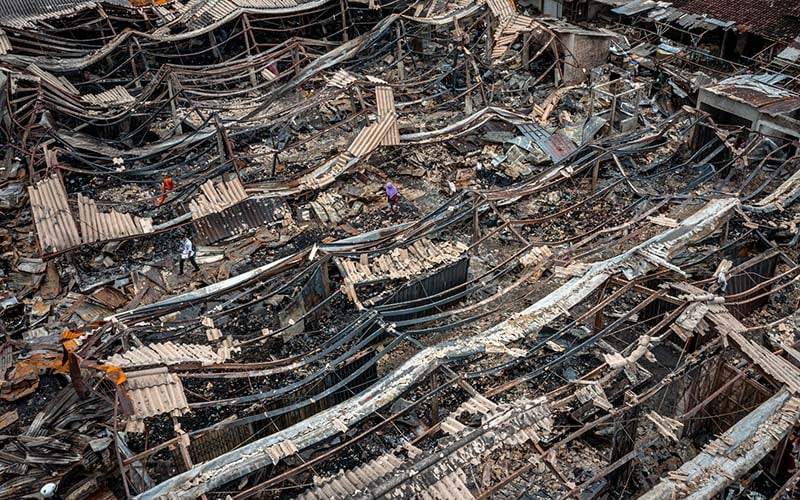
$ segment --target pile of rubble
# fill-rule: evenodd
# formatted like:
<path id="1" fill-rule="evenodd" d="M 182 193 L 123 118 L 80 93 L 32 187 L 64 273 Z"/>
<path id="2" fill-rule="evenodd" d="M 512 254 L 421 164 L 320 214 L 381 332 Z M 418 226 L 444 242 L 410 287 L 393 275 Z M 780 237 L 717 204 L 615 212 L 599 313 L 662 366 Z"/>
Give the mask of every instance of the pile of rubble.
<path id="1" fill-rule="evenodd" d="M 0 388 L 0 500 L 22 498 L 489 498 L 795 498 L 800 480 L 800 319 L 800 230 L 800 11 L 790 2 L 753 1 L 761 10 L 681 0 L 674 3 L 619 0 L 512 2 L 505 0 L 420 1 L 415 3 L 230 1 L 34 0 L 0 5 Z"/>

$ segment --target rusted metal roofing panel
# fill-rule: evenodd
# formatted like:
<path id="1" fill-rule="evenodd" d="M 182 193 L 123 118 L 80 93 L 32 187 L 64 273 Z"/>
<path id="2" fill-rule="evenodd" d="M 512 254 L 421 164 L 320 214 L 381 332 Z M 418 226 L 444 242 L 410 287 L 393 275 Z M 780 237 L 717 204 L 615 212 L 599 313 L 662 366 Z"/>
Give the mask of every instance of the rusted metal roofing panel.
<path id="1" fill-rule="evenodd" d="M 211 460 L 224 453 L 228 452 L 247 440 L 252 437 L 254 430 L 252 424 L 248 424 L 229 428 L 212 431 L 197 436 L 193 436 L 189 450 L 191 458 L 194 463 L 199 463 Z M 219 423 L 225 423 L 227 419 Z"/>
<path id="2" fill-rule="evenodd" d="M 552 159 L 554 163 L 557 163 L 565 158 L 575 151 L 577 147 L 573 142 L 564 135 L 560 134 L 551 134 L 543 127 L 537 124 L 531 123 L 523 123 L 516 126 L 523 134 L 534 142 Z"/>
<path id="3" fill-rule="evenodd" d="M 152 232 L 152 219 L 136 217 L 125 213 L 120 213 L 113 209 L 108 212 L 100 212 L 97 208 L 95 201 L 78 193 L 78 215 L 82 237 L 84 243 L 129 237 Z"/>
<path id="4" fill-rule="evenodd" d="M 177 375 L 169 373 L 165 366 L 156 368 L 125 373 L 127 378 L 125 384 L 128 395 L 133 404 L 134 412 L 133 420 L 139 420 L 148 417 L 168 413 L 174 416 L 180 416 L 190 411 L 181 381 Z"/>
<path id="5" fill-rule="evenodd" d="M 376 87 L 376 94 L 377 110 L 379 118 L 383 118 L 391 114 L 395 113 L 395 102 L 392 88 L 387 86 L 380 86 Z M 390 129 L 381 142 L 381 145 L 400 145 L 399 127 L 395 118 Z"/>
<path id="6" fill-rule="evenodd" d="M 776 114 L 789 112 L 800 108 L 800 94 L 788 90 L 771 84 L 758 75 L 739 75 L 725 79 L 715 86 L 704 89 L 711 93 L 727 97 L 735 101 L 745 103 L 769 113 Z"/>
<path id="7" fill-rule="evenodd" d="M 126 369 L 154 365 L 160 365 L 169 366 L 181 364 L 199 364 L 203 366 L 222 363 L 228 359 L 228 350 L 220 349 L 217 353 L 207 344 L 176 344 L 172 342 L 152 344 L 133 348 L 123 353 L 117 353 L 107 360 L 107 363 Z"/>
<path id="8" fill-rule="evenodd" d="M 40 246 L 44 254 L 55 252 L 80 245 L 81 241 L 78 229 L 68 204 L 66 191 L 60 177 L 55 174 L 40 181 L 34 185 L 28 187 L 28 191 Z"/>
<path id="9" fill-rule="evenodd" d="M 210 244 L 230 237 L 239 235 L 256 228 L 278 224 L 288 217 L 288 209 L 282 200 L 268 197 L 252 197 L 219 212 L 211 213 L 198 219 L 193 219 L 193 224 L 198 232 L 201 242 L 205 244 Z"/>

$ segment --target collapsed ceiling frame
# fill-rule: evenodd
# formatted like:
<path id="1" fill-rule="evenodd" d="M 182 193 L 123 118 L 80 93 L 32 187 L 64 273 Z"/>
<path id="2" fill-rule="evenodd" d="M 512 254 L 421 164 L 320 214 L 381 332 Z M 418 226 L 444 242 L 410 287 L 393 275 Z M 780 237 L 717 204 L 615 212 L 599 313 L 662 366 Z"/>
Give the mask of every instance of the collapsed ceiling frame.
<path id="1" fill-rule="evenodd" d="M 66 426 L 50 413 L 4 446 L 10 457 L 32 447 L 58 455 L 62 486 L 79 495 L 69 479 L 86 453 L 121 477 L 125 495 L 142 499 L 218 495 L 238 484 L 234 499 L 275 493 L 317 477 L 305 497 L 354 496 L 477 496 L 542 489 L 563 499 L 601 487 L 622 490 L 650 447 L 670 451 L 681 444 L 680 430 L 745 378 L 758 379 L 761 399 L 737 409 L 719 437 L 659 480 L 648 495 L 692 494 L 700 498 L 724 490 L 784 443 L 799 418 L 791 344 L 774 353 L 745 336 L 753 329 L 774 331 L 786 318 L 745 327 L 742 321 L 769 301 L 793 292 L 800 275 L 791 224 L 798 187 L 791 141 L 762 153 L 776 137 L 715 123 L 716 118 L 687 107 L 621 133 L 586 132 L 566 139 L 541 126 L 570 89 L 558 88 L 540 105 L 516 108 L 485 74 L 542 59 L 545 71 L 529 76 L 530 89 L 577 61 L 545 20 L 519 14 L 507 3 L 492 1 L 441 7 L 432 2 L 369 20 L 370 28 L 359 35 L 356 21 L 318 41 L 303 37 L 264 42 L 265 27 L 293 16 L 305 28 L 325 25 L 299 11 L 237 10 L 198 28 L 194 4 L 162 25 L 148 8 L 97 22 L 101 36 L 80 48 L 67 50 L 56 28 L 11 33 L 11 51 L 0 58 L 14 82 L 3 126 L 9 137 L 8 164 L 18 154 L 31 194 L 32 219 L 48 275 L 90 247 L 151 242 L 203 217 L 232 209 L 234 224 L 218 248 L 197 248 L 209 262 L 223 262 L 213 283 L 177 293 L 175 280 L 149 267 L 132 270 L 133 300 L 120 299 L 110 282 L 76 279 L 84 295 L 59 313 L 66 321 L 91 303 L 108 312 L 96 326 L 6 343 L 4 398 L 24 398 L 40 385 L 39 371 L 69 375 L 58 401 L 79 396 L 102 408 L 115 431 L 83 447 L 66 445 L 37 428 Z M 395 225 L 322 240 L 302 240 L 288 211 L 252 226 L 245 222 L 243 201 L 274 199 L 302 210 L 304 201 L 365 177 L 369 164 L 508 130 L 518 150 L 535 142 L 552 161 L 508 187 L 450 188 L 451 197 Z M 143 185 L 168 174 L 179 186 L 158 209 L 142 198 L 121 209 L 102 197 L 127 181 Z M 591 462 L 583 437 L 611 425 L 614 439 L 586 476 L 562 466 L 564 455 Z M 31 493 L 45 477 L 38 473 L 0 487 L 0 498 Z M 143 445 L 133 437 L 159 419 L 171 421 L 175 433 Z M 174 472 L 156 483 L 150 460 L 173 451 Z M 26 42 L 40 38 L 59 55 L 31 52 Z M 703 383 L 725 369 L 739 374 L 722 384 Z M 439 48 L 420 58 L 417 40 Z M 336 475 L 337 458 L 359 456 Z M 270 257 L 259 266 L 246 266 L 261 251 Z M 504 460 L 503 472 L 476 466 Z M 685 151 L 686 145 L 705 133 L 710 139 Z M 363 444 L 377 440 L 384 444 L 365 453 Z M 96 238 L 86 224 L 104 219 L 99 226 Z M 720 465 L 727 474 L 708 475 Z M 62 232 L 71 219 L 76 231 Z"/>

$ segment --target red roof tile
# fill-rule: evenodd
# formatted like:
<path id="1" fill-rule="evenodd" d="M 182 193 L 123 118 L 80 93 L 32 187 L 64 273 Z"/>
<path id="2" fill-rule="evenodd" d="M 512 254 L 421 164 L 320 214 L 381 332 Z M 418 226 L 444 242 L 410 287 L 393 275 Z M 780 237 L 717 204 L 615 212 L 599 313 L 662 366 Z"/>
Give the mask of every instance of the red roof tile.
<path id="1" fill-rule="evenodd" d="M 724 21 L 734 21 L 738 24 L 734 27 L 740 31 L 749 31 L 767 38 L 789 42 L 800 34 L 800 0 L 749 0 L 745 1 L 727 0 L 673 0 L 673 6 L 685 12 L 696 14 L 703 14 Z"/>

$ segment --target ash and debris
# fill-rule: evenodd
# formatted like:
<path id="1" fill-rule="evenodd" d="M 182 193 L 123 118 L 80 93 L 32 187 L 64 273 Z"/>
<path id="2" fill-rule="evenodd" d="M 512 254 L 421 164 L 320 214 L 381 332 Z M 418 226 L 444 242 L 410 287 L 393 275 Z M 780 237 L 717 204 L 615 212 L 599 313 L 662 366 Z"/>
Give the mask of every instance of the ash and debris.
<path id="1" fill-rule="evenodd" d="M 72 2 L 54 11 L 42 0 L 0 9 L 0 498 L 343 498 L 369 491 L 381 498 L 669 498 L 711 488 L 726 500 L 798 497 L 800 365 L 800 210 L 800 22 L 793 2 L 728 3 L 595 1 L 520 3 L 506 1 L 321 4 L 312 11 L 264 0 L 218 3 L 205 0 Z"/>

